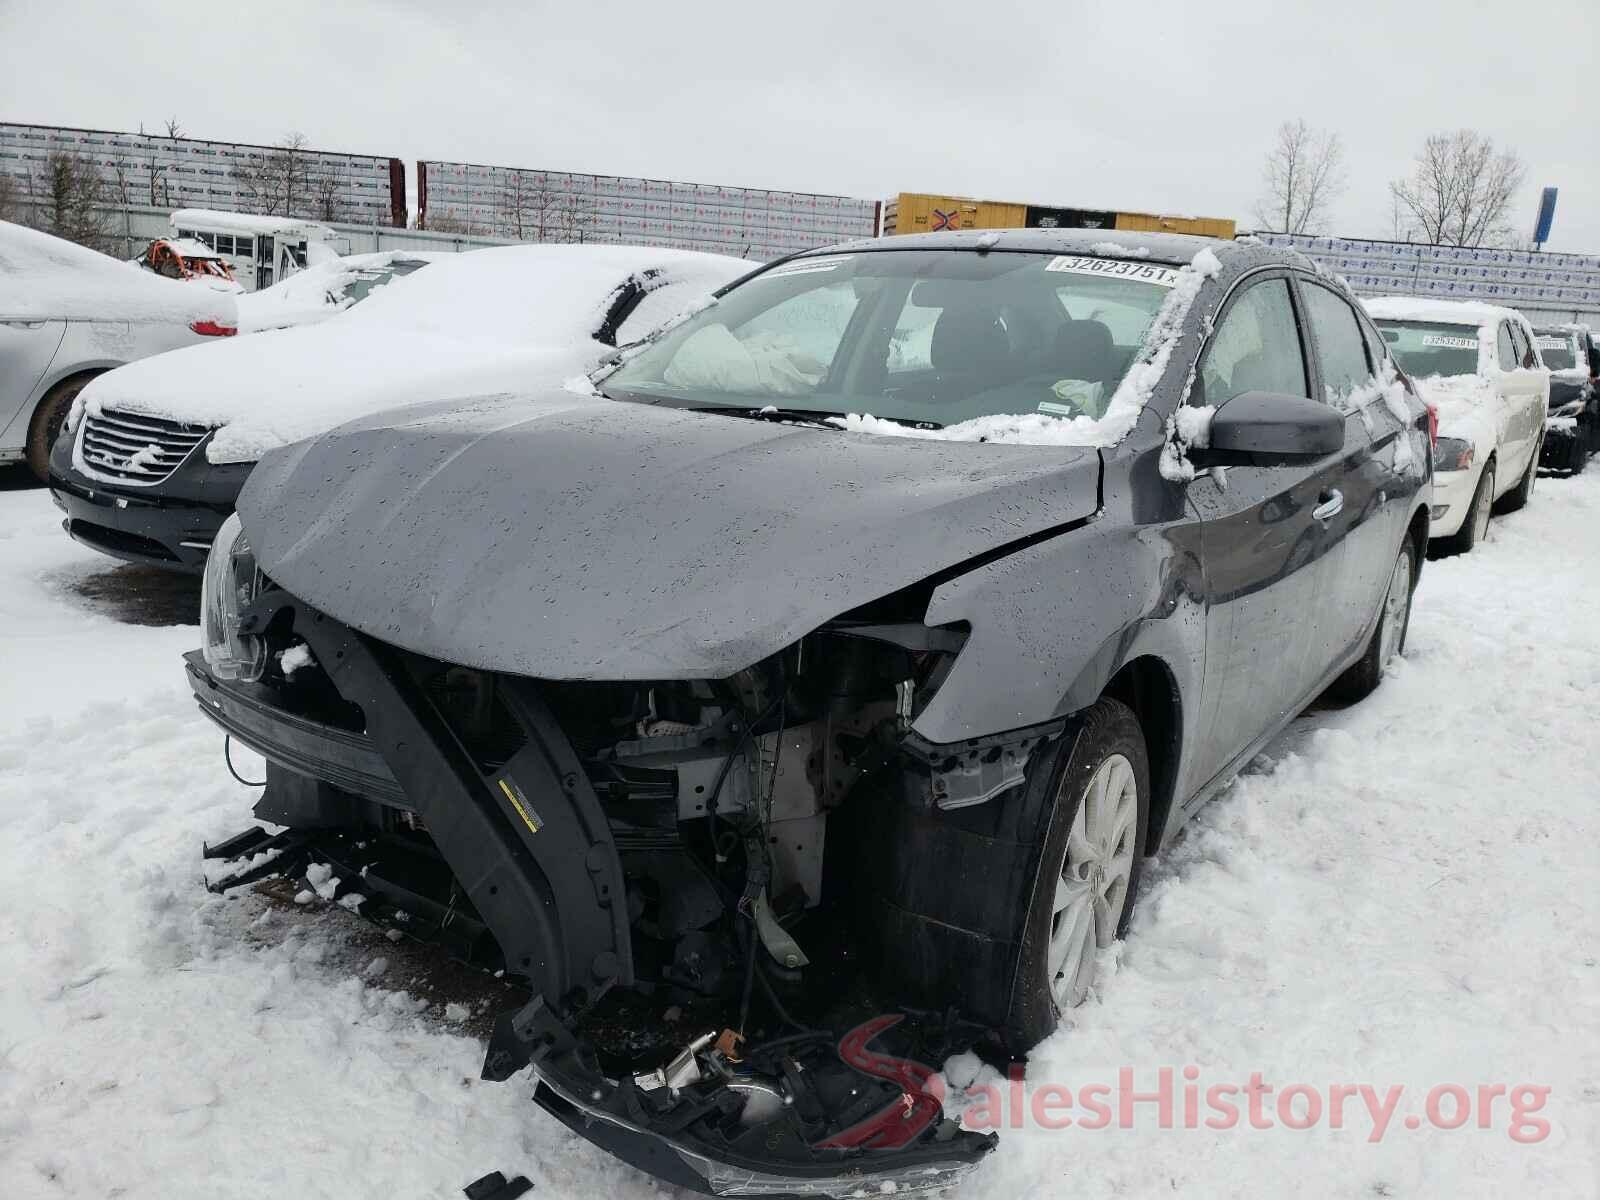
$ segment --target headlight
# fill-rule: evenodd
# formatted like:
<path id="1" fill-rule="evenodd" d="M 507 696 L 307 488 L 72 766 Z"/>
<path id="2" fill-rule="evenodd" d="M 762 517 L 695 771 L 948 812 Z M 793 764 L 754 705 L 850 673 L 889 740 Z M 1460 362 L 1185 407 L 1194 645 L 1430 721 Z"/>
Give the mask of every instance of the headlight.
<path id="1" fill-rule="evenodd" d="M 259 580 L 254 554 L 243 534 L 239 517 L 234 513 L 223 523 L 212 544 L 207 560 L 202 583 L 202 624 L 204 639 L 203 654 L 217 678 L 253 682 L 260 679 L 266 662 L 266 647 L 261 638 L 239 633 L 240 612 L 256 597 Z"/>
<path id="2" fill-rule="evenodd" d="M 1472 443 L 1466 439 L 1447 437 L 1439 437 L 1434 447 L 1434 470 L 1446 472 L 1465 470 L 1472 466 L 1474 459 L 1474 448 Z"/>

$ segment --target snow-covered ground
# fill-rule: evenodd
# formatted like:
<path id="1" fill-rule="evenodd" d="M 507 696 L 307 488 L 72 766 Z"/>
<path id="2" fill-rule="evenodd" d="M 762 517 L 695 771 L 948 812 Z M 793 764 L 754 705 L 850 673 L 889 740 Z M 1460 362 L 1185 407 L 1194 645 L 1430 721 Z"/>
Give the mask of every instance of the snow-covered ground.
<path id="1" fill-rule="evenodd" d="M 1418 593 L 1407 659 L 1369 702 L 1303 718 L 1149 870 L 1129 941 L 1108 952 L 1097 997 L 1032 1058 L 1028 1087 L 1113 1084 L 1127 1066 L 1140 1093 L 1155 1092 L 1161 1067 L 1174 1070 L 1175 1128 L 1162 1130 L 1153 1103 L 1136 1104 L 1131 1129 L 1003 1130 L 1001 1148 L 962 1189 L 962 1197 L 1147 1196 L 1600 1196 L 1600 736 L 1594 711 L 1600 692 L 1600 470 L 1575 480 L 1542 480 L 1528 511 L 1494 523 L 1489 543 L 1467 558 L 1428 564 Z M 254 792 L 227 777 L 218 734 L 193 708 L 177 656 L 197 642 L 196 628 L 128 626 L 106 614 L 109 562 L 66 541 L 44 490 L 0 491 L 0 1195 L 9 1200 L 64 1197 L 441 1198 L 492 1168 L 528 1174 L 542 1197 L 655 1197 L 659 1189 L 576 1138 L 531 1106 L 528 1083 L 480 1084 L 481 1049 L 436 1002 L 411 998 L 406 973 L 375 960 L 353 916 L 285 910 L 254 896 L 215 899 L 200 887 L 199 843 L 240 829 Z M 1185 1067 L 1201 1092 L 1261 1075 L 1267 1086 L 1406 1088 L 1380 1141 L 1360 1099 L 1346 1103 L 1344 1129 L 1232 1129 L 1184 1128 Z M 1511 1138 L 1509 1090 L 1477 1128 L 1478 1086 L 1548 1087 L 1538 1113 L 1549 1134 L 1525 1145 Z M 1442 1083 L 1466 1087 L 1475 1112 L 1463 1128 L 1443 1131 L 1423 1118 L 1425 1092 Z M 259 761 L 235 755 L 247 778 Z M 1263 1110 L 1278 1125 L 1275 1092 Z"/>

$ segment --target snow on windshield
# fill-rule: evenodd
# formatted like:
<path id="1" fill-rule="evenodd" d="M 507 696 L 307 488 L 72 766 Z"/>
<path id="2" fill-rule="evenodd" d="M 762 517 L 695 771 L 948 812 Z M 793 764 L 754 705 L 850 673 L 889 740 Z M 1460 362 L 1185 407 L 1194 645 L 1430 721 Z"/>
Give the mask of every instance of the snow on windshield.
<path id="1" fill-rule="evenodd" d="M 158 276 L 138 266 L 22 226 L 0 220 L 0 318 L 31 320 L 63 320 L 188 323 L 204 319 L 231 326 L 236 322 L 236 303 L 232 295 Z"/>
<path id="2" fill-rule="evenodd" d="M 385 275 L 396 262 L 436 262 L 454 255 L 406 250 L 397 250 L 334 258 L 293 274 L 271 286 L 238 298 L 240 333 L 287 327 L 324 319 L 351 305 L 350 286 L 358 280 Z"/>

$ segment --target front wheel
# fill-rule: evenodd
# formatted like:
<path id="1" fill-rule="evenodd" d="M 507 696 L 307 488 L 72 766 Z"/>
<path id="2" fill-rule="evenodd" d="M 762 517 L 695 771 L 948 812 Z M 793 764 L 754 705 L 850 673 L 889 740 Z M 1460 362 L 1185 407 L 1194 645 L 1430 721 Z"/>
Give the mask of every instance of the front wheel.
<path id="1" fill-rule="evenodd" d="M 1387 667 L 1394 657 L 1403 653 L 1409 625 L 1409 618 L 1415 573 L 1415 546 L 1408 535 L 1402 544 L 1381 609 L 1377 626 L 1362 658 L 1339 677 L 1329 689 L 1329 693 L 1336 701 L 1355 702 L 1371 694 L 1381 682 Z"/>
<path id="2" fill-rule="evenodd" d="M 1135 713 L 1120 701 L 1106 697 L 1090 708 L 1057 787 L 1028 910 L 1024 915 L 1017 979 L 1005 1032 L 1009 1045 L 1021 1052 L 1054 1030 L 1061 1016 L 1083 1002 L 1093 986 L 1098 952 L 1126 933 L 1141 874 L 1149 810 L 1150 772 L 1145 738 Z"/>
<path id="3" fill-rule="evenodd" d="M 88 375 L 65 380 L 53 387 L 39 402 L 30 421 L 26 447 L 26 460 L 34 475 L 42 482 L 48 482 L 49 462 L 51 451 L 77 396 L 94 375 Z"/>

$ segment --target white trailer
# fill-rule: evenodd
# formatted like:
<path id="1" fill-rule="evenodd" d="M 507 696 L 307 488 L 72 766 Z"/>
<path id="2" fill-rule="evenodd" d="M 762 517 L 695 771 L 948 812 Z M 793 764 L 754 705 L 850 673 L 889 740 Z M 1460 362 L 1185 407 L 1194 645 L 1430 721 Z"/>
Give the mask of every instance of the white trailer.
<path id="1" fill-rule="evenodd" d="M 327 225 L 305 220 L 201 209 L 181 209 L 171 213 L 170 226 L 173 237 L 198 239 L 230 264 L 237 281 L 248 291 L 257 291 L 326 258 L 346 254 L 350 249 L 348 238 Z"/>

